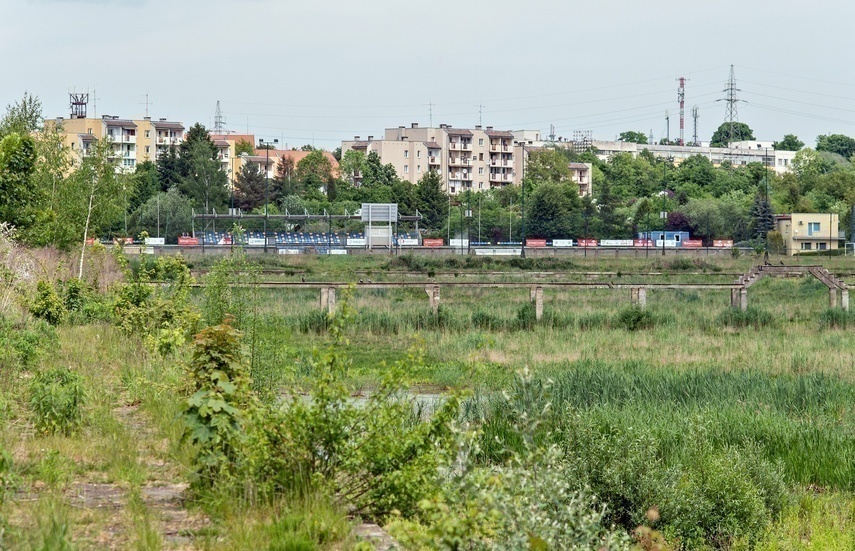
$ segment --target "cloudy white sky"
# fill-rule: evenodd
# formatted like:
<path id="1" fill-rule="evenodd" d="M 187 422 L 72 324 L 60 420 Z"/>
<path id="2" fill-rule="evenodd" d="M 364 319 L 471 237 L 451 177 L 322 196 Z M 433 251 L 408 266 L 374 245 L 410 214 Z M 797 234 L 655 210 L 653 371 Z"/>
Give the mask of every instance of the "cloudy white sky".
<path id="1" fill-rule="evenodd" d="M 677 76 L 687 76 L 685 137 L 692 138 L 692 106 L 699 106 L 699 138 L 706 141 L 724 119 L 723 89 L 732 63 L 740 96 L 739 119 L 752 127 L 758 139 L 776 139 L 793 132 L 810 145 L 820 133 L 855 134 L 855 75 L 852 63 L 855 3 L 829 0 L 680 1 L 566 0 L 301 1 L 273 0 L 0 0 L 0 104 L 7 105 L 28 91 L 41 97 L 46 117 L 68 116 L 68 90 L 95 91 L 88 112 L 134 117 L 143 115 L 148 94 L 150 116 L 212 125 L 218 99 L 229 129 L 297 146 L 308 142 L 329 149 L 354 136 L 381 135 L 385 127 L 431 122 L 462 126 L 489 125 L 504 129 L 537 129 L 570 138 L 574 131 L 591 131 L 596 139 L 611 139 L 626 129 L 665 137 L 665 111 L 670 111 L 672 140 L 678 135 Z"/>

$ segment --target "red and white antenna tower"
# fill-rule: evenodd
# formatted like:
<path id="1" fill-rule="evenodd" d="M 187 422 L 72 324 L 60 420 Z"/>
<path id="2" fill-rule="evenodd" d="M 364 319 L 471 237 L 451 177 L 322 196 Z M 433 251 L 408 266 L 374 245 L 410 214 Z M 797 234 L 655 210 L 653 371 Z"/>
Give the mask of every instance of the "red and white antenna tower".
<path id="1" fill-rule="evenodd" d="M 686 77 L 679 77 L 678 97 L 679 109 L 679 140 L 678 144 L 681 146 L 685 145 L 684 138 L 684 120 L 685 86 Z"/>

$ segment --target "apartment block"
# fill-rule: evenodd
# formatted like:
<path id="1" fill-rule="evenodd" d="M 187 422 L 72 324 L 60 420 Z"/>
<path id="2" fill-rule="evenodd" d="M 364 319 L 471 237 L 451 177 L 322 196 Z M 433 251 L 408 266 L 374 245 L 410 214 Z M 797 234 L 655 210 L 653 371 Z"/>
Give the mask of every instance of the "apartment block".
<path id="1" fill-rule="evenodd" d="M 180 145 L 183 141 L 185 128 L 182 123 L 170 121 L 164 118 L 153 120 L 149 117 L 136 120 L 122 119 L 117 116 L 105 115 L 100 118 L 72 117 L 68 120 L 61 117 L 47 122 L 61 127 L 64 135 L 64 144 L 72 150 L 72 164 L 77 165 L 83 157 L 89 155 L 90 147 L 98 140 L 106 138 L 111 142 L 111 157 L 115 160 L 117 172 L 133 172 L 137 164 L 147 160 L 156 160 L 158 155 L 172 145 Z"/>
<path id="2" fill-rule="evenodd" d="M 225 134 L 211 134 L 211 138 L 214 142 L 217 148 L 217 158 L 220 163 L 220 168 L 227 174 L 230 185 L 236 178 L 241 166 L 240 162 L 237 158 L 236 148 L 238 143 L 246 142 L 255 147 L 256 141 L 254 134 L 245 134 L 227 133 Z"/>
<path id="3" fill-rule="evenodd" d="M 433 170 L 440 173 L 445 190 L 452 195 L 466 189 L 478 191 L 514 183 L 518 171 L 513 134 L 509 131 L 494 130 L 491 126 L 470 129 L 454 128 L 443 123 L 438 127 L 420 127 L 414 122 L 410 127 L 400 126 L 396 128 L 386 129 L 383 139 L 376 140 L 371 135 L 364 141 L 357 135 L 354 140 L 342 142 L 342 155 L 351 149 L 367 154 L 376 151 L 384 164 L 392 164 L 401 178 L 415 184 L 427 172 Z M 355 183 L 360 183 L 361 175 L 354 175 Z"/>
<path id="4" fill-rule="evenodd" d="M 520 185 L 524 173 L 523 166 L 530 154 L 544 146 L 538 130 L 523 130 L 515 131 L 497 130 L 490 126 L 476 126 L 472 129 L 454 128 L 445 124 L 435 127 L 420 127 L 415 122 L 409 127 L 400 126 L 386 130 L 382 140 L 369 136 L 364 140 L 357 136 L 352 140 L 342 142 L 342 155 L 351 150 L 360 151 L 366 155 L 376 151 L 383 164 L 393 164 L 400 179 L 415 183 L 428 171 L 435 170 L 441 175 L 444 189 L 447 193 L 457 194 L 464 190 L 480 191 L 513 184 Z M 592 191 L 592 167 L 590 163 L 569 163 L 571 178 L 578 185 L 580 195 L 590 195 Z M 357 186 L 361 181 L 362 174 L 352 176 Z"/>

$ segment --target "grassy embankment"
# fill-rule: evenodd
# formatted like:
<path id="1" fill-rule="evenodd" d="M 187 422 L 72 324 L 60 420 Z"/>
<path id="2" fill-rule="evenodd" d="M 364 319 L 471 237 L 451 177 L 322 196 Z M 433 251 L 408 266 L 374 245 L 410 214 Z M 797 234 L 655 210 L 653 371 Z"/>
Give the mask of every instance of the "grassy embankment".
<path id="1" fill-rule="evenodd" d="M 358 311 L 347 353 L 353 358 L 353 388 L 369 391 L 383 364 L 403 357 L 411 346 L 422 347 L 426 358 L 425 367 L 411 374 L 414 387 L 430 393 L 452 388 L 469 388 L 476 392 L 468 412 L 485 427 L 485 450 L 503 434 L 501 415 L 492 406 L 497 390 L 509 387 L 516 369 L 526 365 L 542 378 L 554 380 L 550 395 L 556 415 L 546 423 L 548 436 L 580 455 L 580 476 L 617 504 L 617 520 L 630 524 L 650 501 L 643 484 L 665 485 L 675 483 L 670 475 L 711 468 L 696 459 L 736 453 L 777 466 L 780 479 L 794 493 L 760 543 L 769 549 L 819 543 L 841 550 L 852 544 L 855 479 L 855 337 L 851 332 L 855 317 L 828 310 L 826 287 L 812 279 L 764 279 L 749 290 L 751 308 L 745 316 L 730 310 L 728 291 L 649 291 L 647 315 L 628 315 L 628 290 L 546 290 L 544 321 L 535 323 L 527 289 L 443 289 L 440 316 L 431 316 L 423 290 L 355 290 L 352 300 Z M 254 372 L 257 382 L 271 389 L 302 383 L 312 349 L 325 344 L 324 317 L 318 312 L 316 291 L 301 290 L 261 290 L 262 315 Z M 707 273 L 677 277 L 694 282 L 724 282 L 718 271 L 747 269 L 744 259 L 728 260 L 729 265 L 706 265 Z M 631 452 L 622 458 L 618 448 L 594 446 L 594 436 L 605 434 Z M 637 283 L 663 281 L 667 277 L 626 275 Z M 597 266 L 640 272 L 653 265 Z M 848 269 L 842 261 L 831 271 Z"/>

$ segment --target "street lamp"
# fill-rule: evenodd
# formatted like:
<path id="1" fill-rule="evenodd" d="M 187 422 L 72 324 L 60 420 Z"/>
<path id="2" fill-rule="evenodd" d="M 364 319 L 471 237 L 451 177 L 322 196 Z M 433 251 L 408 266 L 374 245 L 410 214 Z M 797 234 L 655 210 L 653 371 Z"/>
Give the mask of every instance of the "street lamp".
<path id="1" fill-rule="evenodd" d="M 272 142 L 268 140 L 266 143 L 264 139 L 259 139 L 259 147 L 263 147 L 266 153 L 265 170 L 265 203 L 263 227 L 264 243 L 264 252 L 267 253 L 267 230 L 268 212 L 269 190 L 269 149 L 275 145 L 273 144 L 278 144 L 278 139 L 273 139 Z"/>
<path id="2" fill-rule="evenodd" d="M 665 238 L 666 236 L 665 231 L 667 223 L 666 200 L 667 196 L 666 183 L 666 179 L 667 163 L 671 161 L 672 157 L 666 157 L 663 162 L 663 170 L 662 193 L 662 211 L 660 216 L 663 220 L 662 241 L 662 256 L 665 256 Z"/>
<path id="3" fill-rule="evenodd" d="M 472 218 L 471 201 L 471 193 L 467 198 L 467 206 L 465 214 L 467 221 L 467 254 L 471 254 L 471 222 Z"/>

